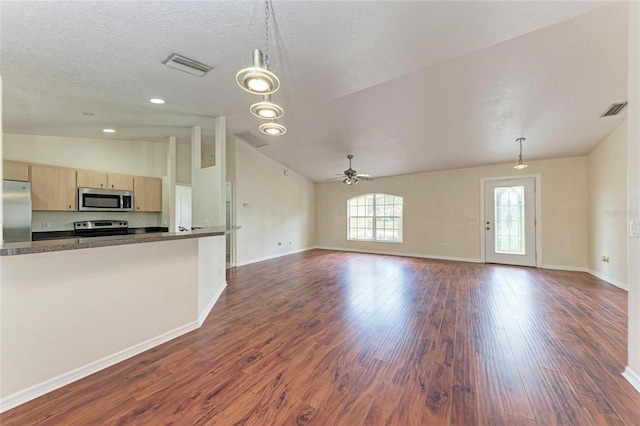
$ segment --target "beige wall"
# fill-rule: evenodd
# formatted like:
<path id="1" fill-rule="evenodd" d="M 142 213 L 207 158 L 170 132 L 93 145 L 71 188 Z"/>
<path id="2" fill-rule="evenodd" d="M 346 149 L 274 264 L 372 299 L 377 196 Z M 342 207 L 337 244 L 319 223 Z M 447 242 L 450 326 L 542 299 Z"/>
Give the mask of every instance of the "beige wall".
<path id="1" fill-rule="evenodd" d="M 468 220 L 468 216 L 480 217 L 480 179 L 485 178 L 531 174 L 540 174 L 542 182 L 542 265 L 583 269 L 587 267 L 587 157 L 570 158 L 530 162 L 528 168 L 522 172 L 514 170 L 510 164 L 428 173 L 422 173 L 375 179 L 371 182 L 361 182 L 354 186 L 344 185 L 340 182 L 316 184 L 317 245 L 323 247 L 385 252 L 462 259 L 476 261 L 481 261 L 480 232 L 480 222 Z M 402 196 L 404 200 L 404 240 L 402 244 L 347 241 L 346 204 L 347 199 L 361 194 L 379 192 Z"/>
<path id="2" fill-rule="evenodd" d="M 158 143 L 139 141 L 128 141 L 97 139 L 71 138 L 48 136 L 5 134 L 3 142 L 4 159 L 102 171 L 156 177 L 162 177 L 166 175 L 166 143 Z"/>
<path id="3" fill-rule="evenodd" d="M 78 168 L 144 176 L 161 177 L 166 175 L 167 144 L 141 141 L 126 141 L 98 139 L 73 138 L 33 135 L 3 134 L 3 159 L 53 165 L 65 167 Z M 32 232 L 67 230 L 73 229 L 73 222 L 94 219 L 121 219 L 128 220 L 131 227 L 164 226 L 161 215 L 156 213 L 57 212 L 35 211 L 32 217 Z M 49 222 L 49 229 L 43 229 L 43 222 Z M 177 166 L 184 168 L 184 160 Z"/>
<path id="4" fill-rule="evenodd" d="M 627 155 L 627 125 L 626 120 L 595 148 L 588 156 L 588 196 L 589 268 L 597 275 L 623 288 L 627 288 L 627 175 L 626 171 Z M 600 259 L 606 255 L 609 259 L 608 264 Z"/>
<path id="5" fill-rule="evenodd" d="M 629 2 L 629 33 L 628 80 L 629 104 L 627 113 L 628 123 L 628 208 L 630 214 L 629 220 L 640 221 L 640 81 L 638 77 L 640 73 L 640 2 Z M 635 386 L 640 392 L 640 237 L 628 238 L 628 279 L 629 293 L 628 322 L 629 326 L 628 365 L 631 370 L 629 377 L 633 377 Z"/>
<path id="6" fill-rule="evenodd" d="M 236 249 L 237 263 L 240 265 L 313 247 L 314 243 L 315 218 L 314 183 L 267 157 L 242 141 L 237 139 L 235 144 L 236 150 L 235 172 L 236 176 L 236 223 L 242 227 L 236 234 Z M 289 175 L 283 174 L 286 169 Z"/>

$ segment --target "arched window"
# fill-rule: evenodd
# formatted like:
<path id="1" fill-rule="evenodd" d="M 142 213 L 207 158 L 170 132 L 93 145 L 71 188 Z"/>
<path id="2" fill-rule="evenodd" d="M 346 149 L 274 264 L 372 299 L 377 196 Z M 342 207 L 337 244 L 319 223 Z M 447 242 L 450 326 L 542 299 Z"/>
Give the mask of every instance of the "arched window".
<path id="1" fill-rule="evenodd" d="M 348 232 L 347 235 L 348 240 L 395 242 L 402 242 L 403 201 L 403 197 L 386 194 L 367 194 L 352 198 L 347 201 Z"/>

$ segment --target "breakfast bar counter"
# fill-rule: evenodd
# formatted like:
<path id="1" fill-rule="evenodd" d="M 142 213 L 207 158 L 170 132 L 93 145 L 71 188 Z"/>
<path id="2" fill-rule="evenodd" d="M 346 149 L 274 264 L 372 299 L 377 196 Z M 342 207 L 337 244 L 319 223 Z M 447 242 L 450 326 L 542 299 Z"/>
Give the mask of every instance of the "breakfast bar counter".
<path id="1" fill-rule="evenodd" d="M 13 243 L 8 243 L 0 246 L 0 256 L 8 256 L 71 250 L 90 248 L 164 241 L 226 235 L 240 228 L 238 227 L 227 228 L 223 226 L 217 227 L 210 227 L 189 231 L 118 235 L 102 237 L 85 237 Z"/>
<path id="2" fill-rule="evenodd" d="M 44 394 L 200 327 L 226 286 L 226 235 L 238 229 L 221 226 L 176 233 L 155 233 L 67 239 L 4 244 L 0 249 L 0 364 L 0 407 L 3 411 Z"/>

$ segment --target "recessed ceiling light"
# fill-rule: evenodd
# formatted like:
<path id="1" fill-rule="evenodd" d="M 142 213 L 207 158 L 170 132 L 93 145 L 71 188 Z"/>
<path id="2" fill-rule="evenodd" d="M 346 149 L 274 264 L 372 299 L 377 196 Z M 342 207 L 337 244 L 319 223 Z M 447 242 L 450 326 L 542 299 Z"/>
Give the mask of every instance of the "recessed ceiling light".
<path id="1" fill-rule="evenodd" d="M 101 130 L 105 133 L 114 133 L 117 131 L 113 129 L 106 128 L 106 129 Z"/>
<path id="2" fill-rule="evenodd" d="M 95 116 L 95 113 L 91 112 L 82 112 L 83 115 L 88 116 Z"/>
<path id="3" fill-rule="evenodd" d="M 165 100 L 158 98 L 154 98 L 150 99 L 150 102 L 156 104 L 164 104 L 165 102 Z"/>

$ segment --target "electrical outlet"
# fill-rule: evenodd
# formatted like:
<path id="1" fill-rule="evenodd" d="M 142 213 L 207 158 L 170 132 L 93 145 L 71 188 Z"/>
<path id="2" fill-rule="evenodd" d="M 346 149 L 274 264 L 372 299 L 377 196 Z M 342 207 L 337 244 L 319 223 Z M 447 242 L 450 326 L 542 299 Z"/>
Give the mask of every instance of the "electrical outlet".
<path id="1" fill-rule="evenodd" d="M 42 229 L 49 229 L 50 227 L 50 222 L 46 221 L 43 221 L 42 224 Z"/>
<path id="2" fill-rule="evenodd" d="M 279 246 L 283 245 L 281 244 L 283 243 L 279 241 L 277 244 Z"/>
<path id="3" fill-rule="evenodd" d="M 442 246 L 443 249 L 446 249 L 447 248 L 447 244 L 445 243 L 443 243 Z"/>
<path id="4" fill-rule="evenodd" d="M 210 221 L 208 220 L 204 220 L 204 225 L 205 227 L 209 227 L 210 225 Z"/>

